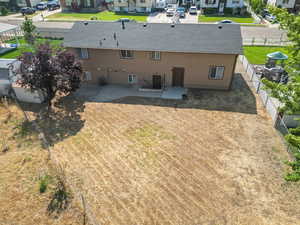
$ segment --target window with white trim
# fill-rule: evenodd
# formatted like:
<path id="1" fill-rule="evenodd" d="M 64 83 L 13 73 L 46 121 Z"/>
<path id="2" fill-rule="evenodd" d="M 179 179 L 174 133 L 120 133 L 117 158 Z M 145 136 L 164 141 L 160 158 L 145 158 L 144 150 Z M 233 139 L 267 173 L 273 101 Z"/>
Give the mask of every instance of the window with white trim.
<path id="1" fill-rule="evenodd" d="M 133 51 L 127 50 L 120 50 L 120 54 L 121 58 L 133 58 Z"/>
<path id="2" fill-rule="evenodd" d="M 129 84 L 133 84 L 137 83 L 137 76 L 135 75 L 130 74 L 129 76 L 128 74 L 128 82 Z"/>
<path id="3" fill-rule="evenodd" d="M 223 66 L 210 66 L 209 71 L 209 79 L 218 80 L 219 80 L 223 79 L 224 75 L 224 73 L 225 67 Z"/>
<path id="4" fill-rule="evenodd" d="M 82 59 L 88 59 L 89 55 L 88 54 L 88 49 L 84 48 L 80 48 L 79 51 L 79 57 Z"/>
<path id="5" fill-rule="evenodd" d="M 89 81 L 92 80 L 91 72 L 89 71 L 84 71 L 84 76 L 83 80 L 85 81 Z"/>
<path id="6" fill-rule="evenodd" d="M 232 4 L 239 4 L 241 2 L 238 0 L 232 0 Z"/>
<path id="7" fill-rule="evenodd" d="M 151 52 L 151 59 L 154 60 L 160 60 L 161 59 L 161 55 L 159 51 L 155 51 Z"/>

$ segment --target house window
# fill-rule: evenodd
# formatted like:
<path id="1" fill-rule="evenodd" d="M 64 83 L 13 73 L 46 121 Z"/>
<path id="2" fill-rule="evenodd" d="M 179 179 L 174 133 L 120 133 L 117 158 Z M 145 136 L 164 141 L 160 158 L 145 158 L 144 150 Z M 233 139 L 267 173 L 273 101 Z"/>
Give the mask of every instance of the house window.
<path id="1" fill-rule="evenodd" d="M 147 1 L 143 0 L 140 0 L 140 3 L 145 3 Z"/>
<path id="2" fill-rule="evenodd" d="M 205 0 L 205 3 L 208 4 L 215 4 L 216 2 L 216 0 Z"/>
<path id="3" fill-rule="evenodd" d="M 154 52 L 151 52 L 151 59 L 154 60 L 160 60 L 161 59 L 161 55 L 160 52 L 156 51 L 152 51 Z"/>
<path id="4" fill-rule="evenodd" d="M 219 80 L 223 79 L 224 75 L 224 73 L 225 67 L 223 66 L 210 66 L 209 71 L 209 79 L 218 80 Z"/>
<path id="5" fill-rule="evenodd" d="M 92 80 L 91 72 L 87 71 L 85 71 L 84 74 L 83 80 L 85 81 L 89 81 Z"/>
<path id="6" fill-rule="evenodd" d="M 238 0 L 232 0 L 232 4 L 239 4 L 241 2 Z"/>
<path id="7" fill-rule="evenodd" d="M 88 59 L 88 49 L 84 48 L 80 48 L 79 50 L 78 48 L 79 53 L 79 57 L 82 59 Z"/>
<path id="8" fill-rule="evenodd" d="M 288 4 L 289 2 L 289 0 L 283 0 L 282 3 L 284 4 Z"/>
<path id="9" fill-rule="evenodd" d="M 132 75 L 128 75 L 128 82 L 129 84 L 133 84 L 137 83 L 137 76 L 135 75 L 130 74 Z"/>
<path id="10" fill-rule="evenodd" d="M 121 58 L 133 58 L 133 51 L 127 50 L 121 50 L 120 52 Z"/>

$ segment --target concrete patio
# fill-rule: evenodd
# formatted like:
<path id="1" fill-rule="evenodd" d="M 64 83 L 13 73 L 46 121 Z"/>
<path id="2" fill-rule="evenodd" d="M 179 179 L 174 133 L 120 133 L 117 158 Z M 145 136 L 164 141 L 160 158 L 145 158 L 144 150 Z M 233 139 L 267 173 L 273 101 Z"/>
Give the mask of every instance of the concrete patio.
<path id="1" fill-rule="evenodd" d="M 83 85 L 75 94 L 75 96 L 84 97 L 90 101 L 99 102 L 108 102 L 122 98 L 132 96 L 142 97 L 155 98 L 172 99 L 179 100 L 183 98 L 181 97 L 187 93 L 187 89 L 180 87 L 169 87 L 165 90 L 160 90 L 162 91 L 151 89 L 147 91 L 143 91 L 139 90 L 139 87 L 133 86 L 111 85 L 100 86 L 94 85 Z"/>

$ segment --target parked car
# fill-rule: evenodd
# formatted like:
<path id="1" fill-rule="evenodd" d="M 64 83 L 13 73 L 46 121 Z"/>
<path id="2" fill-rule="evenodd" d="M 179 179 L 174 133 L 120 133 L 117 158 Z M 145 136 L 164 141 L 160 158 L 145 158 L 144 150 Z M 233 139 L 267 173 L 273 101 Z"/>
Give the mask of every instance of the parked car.
<path id="1" fill-rule="evenodd" d="M 230 20 L 223 20 L 216 23 L 220 24 L 234 24 L 234 22 Z"/>
<path id="2" fill-rule="evenodd" d="M 166 12 L 166 15 L 169 16 L 173 16 L 175 12 L 175 8 L 168 8 Z"/>
<path id="3" fill-rule="evenodd" d="M 60 6 L 59 2 L 55 1 L 50 1 L 47 3 L 47 7 L 50 11 L 51 10 L 59 9 L 60 7 Z"/>
<path id="4" fill-rule="evenodd" d="M 185 8 L 183 7 L 178 7 L 177 10 L 176 10 L 180 18 L 184 18 L 185 16 Z"/>
<path id="5" fill-rule="evenodd" d="M 47 9 L 47 2 L 41 2 L 37 4 L 36 7 L 37 10 L 43 10 Z"/>
<path id="6" fill-rule="evenodd" d="M 20 13 L 24 15 L 34 14 L 36 11 L 34 8 L 26 7 L 24 7 L 20 9 Z"/>
<path id="7" fill-rule="evenodd" d="M 197 7 L 195 6 L 191 6 L 189 10 L 189 13 L 192 14 L 196 14 L 197 16 Z"/>
<path id="8" fill-rule="evenodd" d="M 264 18 L 270 22 L 276 22 L 276 16 L 272 15 L 273 14 L 269 14 L 265 16 L 266 17 Z"/>
<path id="9" fill-rule="evenodd" d="M 268 9 L 263 9 L 261 13 L 262 17 L 264 18 L 267 16 L 265 15 L 270 15 L 270 11 L 269 13 Z"/>

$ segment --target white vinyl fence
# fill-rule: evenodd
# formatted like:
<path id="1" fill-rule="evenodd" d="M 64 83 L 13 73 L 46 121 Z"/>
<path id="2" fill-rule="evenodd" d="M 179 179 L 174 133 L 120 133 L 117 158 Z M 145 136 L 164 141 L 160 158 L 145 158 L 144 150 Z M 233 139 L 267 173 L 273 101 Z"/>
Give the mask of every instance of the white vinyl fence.
<path id="1" fill-rule="evenodd" d="M 249 63 L 246 57 L 240 54 L 239 58 L 245 70 L 245 72 L 248 77 L 256 92 L 260 97 L 267 111 L 271 117 L 272 118 L 274 127 L 283 135 L 285 135 L 289 134 L 289 127 L 295 127 L 297 124 L 297 122 L 295 126 L 295 122 L 294 118 L 299 118 L 299 115 L 292 115 L 288 116 L 284 115 L 283 117 L 280 116 L 278 110 L 281 105 L 281 104 L 278 100 L 274 98 L 269 95 L 268 91 L 265 90 L 264 85 L 260 80 L 260 76 L 255 72 L 253 65 Z M 300 149 L 296 148 L 292 146 L 288 143 L 286 142 L 287 147 L 287 151 L 293 156 L 293 155 L 296 151 L 300 153 Z"/>
<path id="2" fill-rule="evenodd" d="M 276 99 L 270 96 L 267 90 L 265 90 L 264 85 L 260 80 L 260 76 L 255 72 L 253 65 L 249 63 L 246 57 L 240 54 L 239 59 L 245 69 L 245 71 L 251 82 L 257 94 L 260 96 L 263 103 L 267 111 L 270 115 L 272 119 L 274 124 L 276 123 L 278 116 L 278 108 L 280 107 L 281 103 Z"/>

